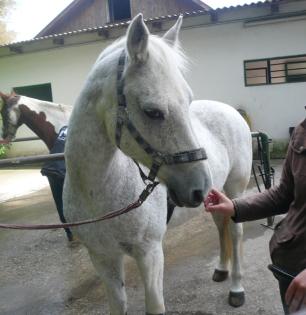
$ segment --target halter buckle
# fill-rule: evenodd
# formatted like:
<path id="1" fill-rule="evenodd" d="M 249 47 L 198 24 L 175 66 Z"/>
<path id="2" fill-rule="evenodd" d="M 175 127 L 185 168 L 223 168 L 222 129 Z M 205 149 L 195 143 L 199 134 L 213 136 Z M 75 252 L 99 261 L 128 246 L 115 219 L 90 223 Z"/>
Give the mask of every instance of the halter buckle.
<path id="1" fill-rule="evenodd" d="M 121 124 L 123 124 L 126 120 L 127 122 L 128 114 L 126 108 L 122 106 L 119 106 L 117 112 L 117 122 Z"/>
<path id="2" fill-rule="evenodd" d="M 165 162 L 165 158 L 164 154 L 160 153 L 162 152 L 156 151 L 152 154 L 153 156 L 153 164 L 155 164 L 159 166 L 160 166 Z"/>
<path id="3" fill-rule="evenodd" d="M 152 182 L 154 183 L 147 184 L 146 188 L 143 190 L 139 197 L 139 201 L 142 203 L 146 200 L 148 196 L 152 193 L 154 189 L 159 183 L 160 182 Z"/>

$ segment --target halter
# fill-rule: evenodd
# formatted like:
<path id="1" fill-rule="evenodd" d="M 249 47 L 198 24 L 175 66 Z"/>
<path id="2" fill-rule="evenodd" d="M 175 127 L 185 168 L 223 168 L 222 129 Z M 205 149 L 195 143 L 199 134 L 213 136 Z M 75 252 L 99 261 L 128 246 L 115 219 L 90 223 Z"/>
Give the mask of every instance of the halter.
<path id="1" fill-rule="evenodd" d="M 141 177 L 147 179 L 153 183 L 162 164 L 170 165 L 186 163 L 208 159 L 204 148 L 202 148 L 171 154 L 161 152 L 155 149 L 144 139 L 129 118 L 129 114 L 127 107 L 126 97 L 124 93 L 124 81 L 123 74 L 126 57 L 124 49 L 119 57 L 117 76 L 117 94 L 118 102 L 117 121 L 115 137 L 116 137 L 116 144 L 120 149 L 120 143 L 123 125 L 125 125 L 128 130 L 134 139 L 146 153 L 152 157 L 152 165 L 148 176 L 144 175 L 136 161 L 134 161 L 137 165 L 141 173 Z"/>

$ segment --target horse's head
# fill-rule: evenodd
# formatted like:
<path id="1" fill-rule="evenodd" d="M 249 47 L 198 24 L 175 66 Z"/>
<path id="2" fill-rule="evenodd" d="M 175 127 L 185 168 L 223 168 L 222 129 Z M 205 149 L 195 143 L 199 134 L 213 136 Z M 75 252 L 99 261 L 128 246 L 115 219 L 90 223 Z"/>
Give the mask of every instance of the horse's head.
<path id="1" fill-rule="evenodd" d="M 108 48 L 99 58 L 96 65 L 96 69 L 104 69 L 103 76 L 108 75 L 111 64 L 116 69 L 110 78 L 104 81 L 103 101 L 104 106 L 98 107 L 98 111 L 102 117 L 111 141 L 116 144 L 128 155 L 150 168 L 157 160 L 162 163 L 158 170 L 158 176 L 167 186 L 174 201 L 180 206 L 199 206 L 211 185 L 211 176 L 206 162 L 202 160 L 206 158 L 204 149 L 199 149 L 199 143 L 193 131 L 189 114 L 189 106 L 192 101 L 192 92 L 183 75 L 186 62 L 178 44 L 178 35 L 182 22 L 181 16 L 174 26 L 161 38 L 151 35 L 143 20 L 142 15 L 138 15 L 131 23 L 127 32 L 126 41 L 122 41 L 114 45 L 114 49 Z M 116 87 L 109 88 L 111 80 Z M 124 124 L 119 127 L 121 118 Z M 110 94 L 111 89 L 115 94 Z M 112 59 L 116 59 L 115 65 Z M 161 158 L 160 154 L 166 157 Z"/>
<path id="2" fill-rule="evenodd" d="M 0 92 L 0 104 L 2 120 L 2 137 L 6 142 L 10 142 L 15 137 L 17 130 L 21 123 L 20 120 L 20 110 L 18 104 L 20 96 L 19 96 L 13 92 L 10 94 L 5 94 Z"/>

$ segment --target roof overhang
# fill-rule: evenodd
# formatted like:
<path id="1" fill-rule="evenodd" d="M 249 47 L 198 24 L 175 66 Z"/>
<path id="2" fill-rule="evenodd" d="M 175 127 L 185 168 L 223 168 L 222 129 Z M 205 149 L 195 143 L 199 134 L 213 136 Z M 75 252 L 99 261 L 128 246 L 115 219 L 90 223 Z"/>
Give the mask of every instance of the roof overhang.
<path id="1" fill-rule="evenodd" d="M 34 37 L 38 37 L 37 38 L 44 36 L 52 31 L 53 28 L 64 19 L 65 19 L 75 11 L 87 6 L 90 5 L 90 1 L 86 0 L 74 0 L 61 12 L 43 29 Z M 191 2 L 195 3 L 198 7 L 206 11 L 212 10 L 212 8 L 200 0 L 191 0 Z"/>
<path id="2" fill-rule="evenodd" d="M 44 36 L 47 33 L 52 30 L 53 27 L 63 19 L 68 16 L 75 10 L 76 10 L 83 4 L 89 3 L 89 1 L 79 0 L 74 0 L 62 11 L 46 26 L 35 36 L 35 38 L 39 38 Z"/>
<path id="3" fill-rule="evenodd" d="M 288 3 L 288 0 L 269 0 L 267 1 L 240 6 L 218 9 L 209 11 L 203 10 L 183 13 L 184 19 L 183 28 L 187 28 L 203 26 L 208 26 L 225 23 L 231 23 L 241 21 L 246 25 L 256 24 L 256 21 L 260 22 L 269 20 L 278 20 L 292 18 L 297 19 L 301 18 L 306 19 L 306 11 L 300 10 L 295 12 L 283 13 L 279 13 L 278 6 L 281 3 Z M 89 28 L 65 33 L 36 38 L 30 40 L 13 43 L 0 46 L 0 57 L 11 56 L 34 52 L 61 48 L 69 46 L 89 44 L 94 42 L 112 40 L 125 34 L 129 21 L 128 22 L 116 23 L 93 28 Z M 144 20 L 152 33 L 159 33 L 168 30 L 172 25 L 174 20 L 178 18 L 177 14 L 152 18 Z"/>

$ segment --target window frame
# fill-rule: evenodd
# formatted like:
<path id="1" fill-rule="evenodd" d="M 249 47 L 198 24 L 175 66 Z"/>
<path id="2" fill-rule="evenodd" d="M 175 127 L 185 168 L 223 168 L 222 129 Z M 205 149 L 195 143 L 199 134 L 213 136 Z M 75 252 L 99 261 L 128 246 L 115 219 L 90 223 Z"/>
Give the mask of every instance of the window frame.
<path id="1" fill-rule="evenodd" d="M 291 63 L 305 63 L 306 61 L 306 53 L 303 54 L 282 56 L 269 58 L 252 59 L 244 60 L 243 67 L 244 65 L 244 83 L 245 87 L 261 86 L 272 85 L 284 84 L 295 83 L 301 83 L 306 82 L 306 74 L 300 75 L 305 77 L 304 78 L 303 80 L 296 80 L 288 81 L 288 78 L 287 65 Z M 247 67 L 248 63 L 255 62 L 260 62 L 262 61 L 266 61 L 267 63 L 267 67 L 265 68 L 258 68 L 259 69 L 266 69 L 266 83 L 250 84 L 247 83 L 247 71 L 249 70 L 253 70 L 253 69 L 247 69 Z M 285 77 L 285 82 L 278 82 L 272 83 L 271 80 L 271 61 L 279 59 L 290 59 L 299 58 L 301 57 L 305 57 L 305 61 L 294 61 L 290 62 L 289 60 L 281 64 L 283 64 L 285 68 L 284 70 L 285 72 L 284 79 Z M 254 69 L 254 70 L 257 70 L 257 68 Z"/>

